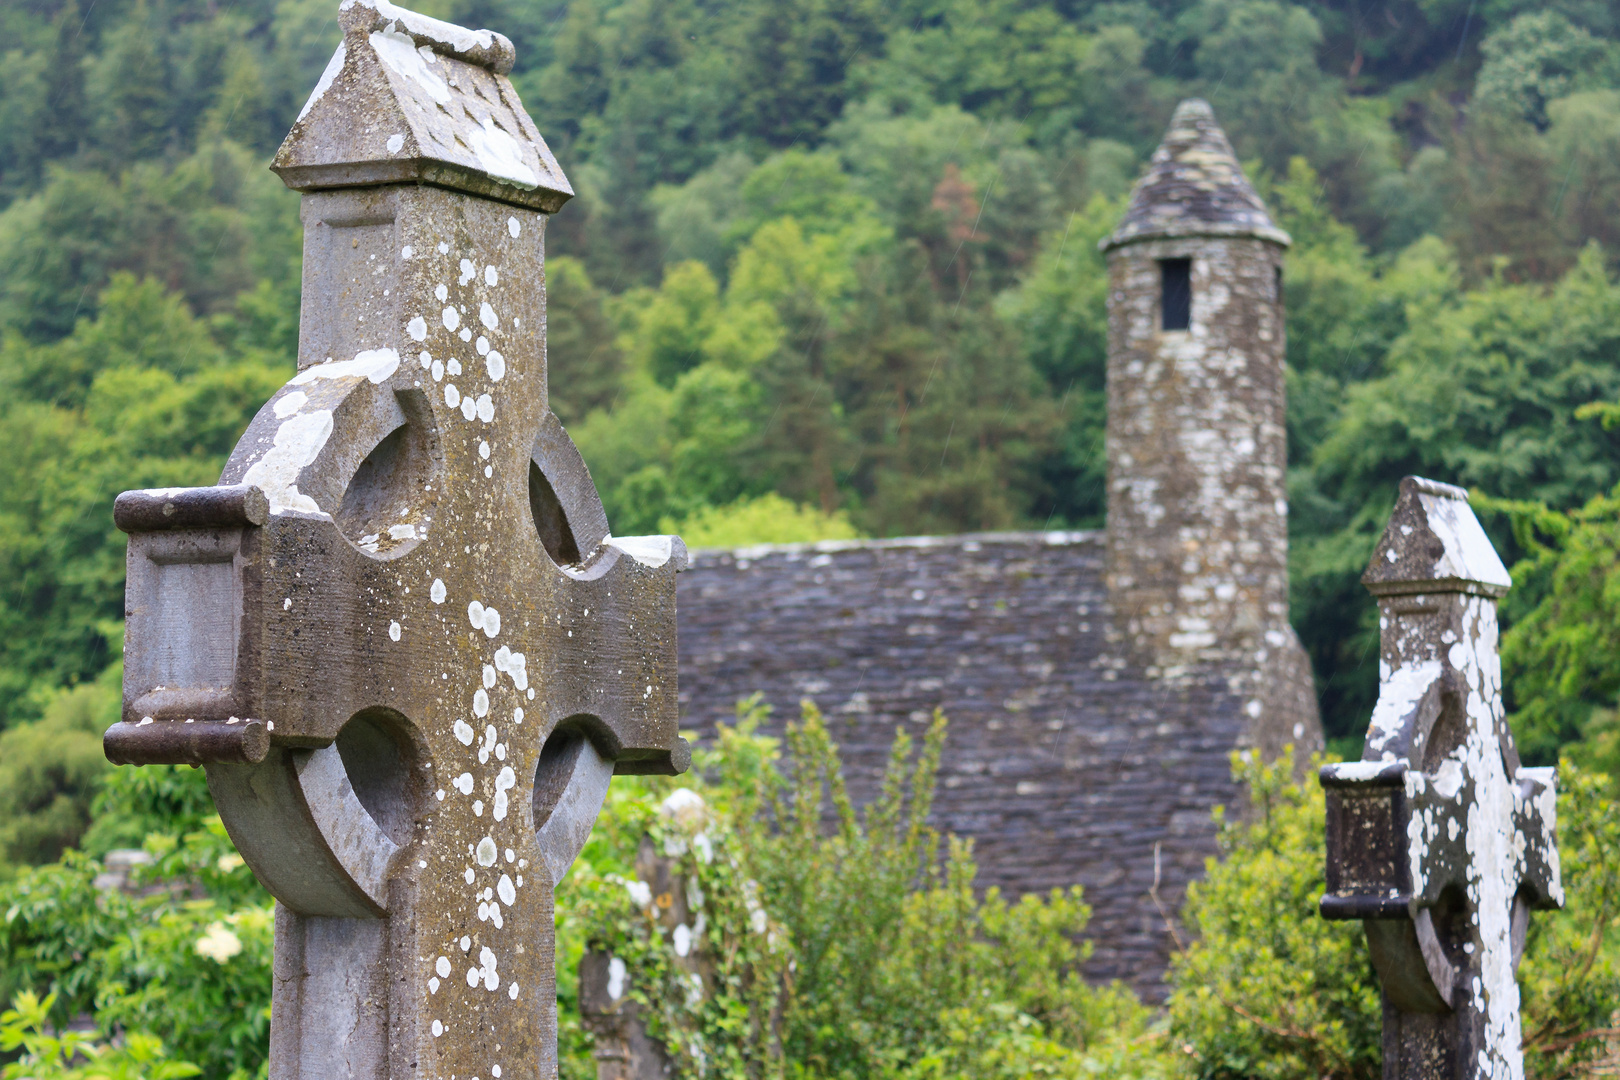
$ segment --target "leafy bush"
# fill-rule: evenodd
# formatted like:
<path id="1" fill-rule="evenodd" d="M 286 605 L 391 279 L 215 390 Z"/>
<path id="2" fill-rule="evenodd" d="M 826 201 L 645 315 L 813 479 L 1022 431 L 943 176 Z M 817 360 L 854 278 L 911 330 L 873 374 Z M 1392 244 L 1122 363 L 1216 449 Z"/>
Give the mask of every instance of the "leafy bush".
<path id="1" fill-rule="evenodd" d="M 1360 923 L 1323 921 L 1316 908 L 1325 887 L 1324 799 L 1317 782 L 1297 782 L 1291 755 L 1269 764 L 1235 756 L 1234 775 L 1248 787 L 1249 813 L 1236 816 L 1217 811 L 1220 859 L 1209 859 L 1204 880 L 1190 884 L 1182 916 L 1194 939 L 1173 959 L 1169 1008 L 1173 1038 L 1196 1076 L 1269 1079 L 1327 1077 L 1373 1080 L 1381 1075 L 1381 1008 L 1378 988 Z"/>
<path id="2" fill-rule="evenodd" d="M 976 896 L 970 843 L 942 837 L 926 823 L 946 722 L 937 715 L 915 759 L 910 736 L 898 734 L 879 797 L 859 815 L 845 792 L 838 755 L 819 713 L 806 702 L 802 720 L 786 729 L 791 768 L 779 772 L 776 742 L 752 734 L 763 710 L 746 702 L 737 729 L 722 728 L 718 749 L 696 754 L 694 774 L 679 780 L 697 790 L 708 809 L 694 824 L 659 808 L 676 780 L 617 781 L 609 812 L 559 893 L 558 908 L 573 913 L 558 955 L 576 958 L 586 942 L 626 961 L 653 1032 L 664 1038 L 683 1073 L 749 1077 L 782 1070 L 801 1077 L 1081 1076 L 1147 1029 L 1149 1013 L 1122 987 L 1090 988 L 1074 969 L 1083 952 L 1073 941 L 1089 915 L 1078 888 L 1009 903 L 995 890 Z M 646 884 L 632 877 L 643 834 L 697 887 L 707 948 L 717 958 L 710 996 L 692 994 L 691 976 Z M 591 1068 L 580 1043 L 573 1049 L 576 1075 Z"/>
<path id="3" fill-rule="evenodd" d="M 826 513 L 809 506 L 799 505 L 772 492 L 753 498 L 746 498 L 722 507 L 703 507 L 678 524 L 668 517 L 660 522 L 661 531 L 679 533 L 689 548 L 722 547 L 769 543 L 796 543 L 857 538 L 859 534 L 844 511 Z"/>
<path id="4" fill-rule="evenodd" d="M 49 996 L 43 1001 L 29 991 L 17 996 L 12 1008 L 0 1014 L 0 1050 L 10 1052 L 22 1049 L 23 1055 L 0 1073 L 6 1080 L 177 1080 L 196 1075 L 201 1071 L 195 1064 L 166 1058 L 162 1041 L 142 1033 L 129 1033 L 119 1045 L 100 1045 L 86 1035 L 71 1031 L 52 1033 L 47 1022 L 55 1001 Z"/>
<path id="5" fill-rule="evenodd" d="M 107 1038 L 122 1032 L 148 1032 L 183 1060 L 195 1061 L 210 1078 L 246 1078 L 266 1074 L 273 919 L 270 901 L 233 848 L 217 815 L 196 813 L 208 798 L 202 772 L 186 768 L 115 769 L 96 804 L 104 815 L 91 834 L 116 836 L 106 817 L 154 828 L 143 840 L 153 862 L 133 869 L 128 889 L 97 887 L 104 864 L 74 850 L 57 862 L 27 870 L 0 891 L 0 993 L 20 1002 L 24 994 L 42 995 L 49 1023 L 60 1029 L 77 1017 L 89 1015 Z M 161 811 L 177 810 L 166 832 Z"/>
<path id="6" fill-rule="evenodd" d="M 762 709 L 753 701 L 683 778 L 617 778 L 587 846 L 557 892 L 561 1073 L 570 1080 L 593 1078 L 592 1041 L 580 1022 L 577 969 L 588 944 L 623 959 L 653 1032 L 667 1040 L 681 1075 L 906 1080 L 1121 1077 L 1292 1080 L 1370 1080 L 1380 1072 L 1378 987 L 1358 925 L 1322 921 L 1315 907 L 1323 889 L 1323 798 L 1317 783 L 1295 781 L 1292 763 L 1233 759 L 1250 801 L 1243 814 L 1218 813 L 1220 851 L 1180 912 L 1187 939 L 1172 965 L 1169 1007 L 1156 1015 L 1119 987 L 1088 987 L 1076 974 L 1087 911 L 1078 890 L 1008 902 L 994 890 L 976 895 L 971 845 L 940 835 L 925 823 L 946 725 L 937 717 L 920 741 L 898 736 L 878 798 L 858 813 L 845 790 L 837 751 L 819 714 L 809 706 L 781 743 L 754 734 Z M 0 887 L 0 994 L 16 1006 L 0 1023 L 0 1045 L 26 1052 L 18 1077 L 184 1077 L 188 1060 L 212 1080 L 266 1075 L 272 921 L 270 902 L 229 844 L 197 769 L 114 769 L 103 783 L 89 837 L 107 845 L 139 835 L 153 862 L 136 870 L 131 892 L 96 888 L 101 862 L 75 850 Z M 1620 812 L 1609 777 L 1565 760 L 1560 767 L 1559 834 L 1568 907 L 1534 917 L 1521 970 L 1528 1078 L 1542 1080 L 1588 1074 L 1613 1057 L 1620 989 Z M 684 954 L 641 870 L 649 856 L 668 860 L 686 885 L 691 922 Z M 69 1020 L 91 1016 L 100 1036 L 65 1034 Z"/>

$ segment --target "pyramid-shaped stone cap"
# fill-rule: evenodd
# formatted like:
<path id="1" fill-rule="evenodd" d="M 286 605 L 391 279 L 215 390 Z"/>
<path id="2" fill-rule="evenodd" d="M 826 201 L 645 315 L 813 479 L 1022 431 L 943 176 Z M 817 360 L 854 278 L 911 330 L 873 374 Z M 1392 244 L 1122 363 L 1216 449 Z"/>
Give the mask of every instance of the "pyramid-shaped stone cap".
<path id="1" fill-rule="evenodd" d="M 1380 596 L 1419 593 L 1460 592 L 1499 598 L 1511 588 L 1512 579 L 1470 507 L 1467 492 L 1461 488 L 1410 475 L 1402 480 L 1396 506 L 1361 581 L 1373 593 Z"/>
<path id="2" fill-rule="evenodd" d="M 1288 246 L 1292 239 L 1273 223 L 1264 205 L 1242 171 L 1224 131 L 1220 128 L 1208 103 L 1200 99 L 1186 99 L 1176 109 L 1164 139 L 1151 158 L 1148 171 L 1135 186 L 1127 212 L 1114 233 L 1099 245 L 1104 251 L 1133 242 L 1163 238 L 1205 236 L 1255 237 Z"/>
<path id="3" fill-rule="evenodd" d="M 473 31 L 400 8 L 386 0 L 344 0 L 339 11 L 344 38 L 270 166 L 291 189 L 302 190 L 398 183 L 428 183 L 552 213 L 574 193 L 506 76 L 516 55 L 506 37 L 488 30 Z"/>

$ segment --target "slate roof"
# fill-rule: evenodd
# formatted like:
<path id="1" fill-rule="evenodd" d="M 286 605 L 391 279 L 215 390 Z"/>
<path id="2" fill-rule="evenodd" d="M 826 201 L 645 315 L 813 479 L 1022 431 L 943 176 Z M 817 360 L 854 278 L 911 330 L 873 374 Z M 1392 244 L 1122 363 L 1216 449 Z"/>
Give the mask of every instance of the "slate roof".
<path id="1" fill-rule="evenodd" d="M 1144 240 L 1189 236 L 1248 236 L 1289 246 L 1291 238 L 1273 223 L 1264 205 L 1243 172 L 1209 104 L 1201 99 L 1186 99 L 1177 106 L 1165 136 L 1152 157 L 1147 172 L 1136 184 L 1126 213 L 1116 230 L 1100 244 L 1103 250 Z"/>
<path id="2" fill-rule="evenodd" d="M 1096 950 L 1084 969 L 1092 979 L 1123 979 L 1151 998 L 1159 997 L 1171 942 L 1150 892 L 1158 875 L 1160 899 L 1172 913 L 1214 849 L 1211 809 L 1241 798 L 1231 779 L 1229 756 L 1244 732 L 1243 699 L 1231 693 L 1225 671 L 1196 671 L 1179 680 L 1151 679 L 1128 658 L 1108 603 L 1103 532 L 988 534 L 698 551 L 678 582 L 681 727 L 711 738 L 718 722 L 734 722 L 737 702 L 758 690 L 774 710 L 767 730 L 778 733 L 807 697 L 822 709 L 843 757 L 851 795 L 859 806 L 874 796 L 897 728 L 920 737 L 936 706 L 946 711 L 950 725 L 932 818 L 937 827 L 974 839 L 980 887 L 997 886 L 1014 895 L 1081 884 L 1094 913 L 1087 935 Z"/>
<path id="3" fill-rule="evenodd" d="M 344 0 L 338 16 L 346 34 L 270 166 L 291 189 L 302 190 L 394 183 L 427 183 L 554 213 L 574 192 L 507 78 L 516 54 L 508 38 L 489 30 L 470 30 L 395 6 L 387 0 Z"/>

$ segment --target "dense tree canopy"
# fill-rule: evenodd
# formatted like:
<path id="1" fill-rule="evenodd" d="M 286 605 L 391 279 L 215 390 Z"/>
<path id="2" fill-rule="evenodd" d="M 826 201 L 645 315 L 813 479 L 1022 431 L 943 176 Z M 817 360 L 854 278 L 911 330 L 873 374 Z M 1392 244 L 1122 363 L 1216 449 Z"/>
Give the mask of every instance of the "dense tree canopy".
<path id="1" fill-rule="evenodd" d="M 1374 685 L 1372 606 L 1355 582 L 1402 474 L 1417 471 L 1567 513 L 1620 483 L 1620 434 L 1575 413 L 1587 401 L 1619 401 L 1620 15 L 1602 0 L 902 0 L 422 0 L 428 13 L 503 30 L 518 46 L 514 81 L 580 194 L 550 224 L 550 364 L 555 406 L 585 452 L 619 533 L 692 523 L 707 537 L 848 535 L 1101 525 L 1105 273 L 1098 249 L 1178 98 L 1206 95 L 1294 244 L 1287 272 L 1295 620 L 1315 659 L 1331 736 L 1347 738 L 1364 722 Z M 337 42 L 335 0 L 23 0 L 0 8 L 0 446 L 0 727 L 38 720 L 83 731 L 104 713 L 121 612 L 123 543 L 109 520 L 112 495 L 130 485 L 209 483 L 253 410 L 292 370 L 299 286 L 298 202 L 263 167 Z M 45 816 L 9 841 L 15 858 L 48 856 L 81 819 L 43 802 L 7 808 Z M 1585 729 L 1579 717 L 1536 746 L 1541 761 Z M 1524 555 L 1501 515 L 1493 525 L 1510 560 Z M 66 748 L 58 771 L 70 789 L 81 765 Z"/>

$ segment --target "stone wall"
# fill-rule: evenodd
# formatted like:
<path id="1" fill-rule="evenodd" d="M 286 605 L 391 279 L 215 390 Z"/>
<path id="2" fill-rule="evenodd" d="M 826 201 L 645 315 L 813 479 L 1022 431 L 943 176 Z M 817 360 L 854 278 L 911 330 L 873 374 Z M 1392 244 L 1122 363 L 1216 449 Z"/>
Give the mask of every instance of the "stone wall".
<path id="1" fill-rule="evenodd" d="M 1309 664 L 1288 622 L 1286 455 L 1283 316 L 1278 288 L 1282 248 L 1273 241 L 1242 237 L 1179 237 L 1135 242 L 1110 252 L 1111 294 L 1109 333 L 1109 585 L 1133 654 L 1151 677 L 1177 678 L 1192 665 L 1256 674 L 1247 690 L 1251 715 L 1247 741 L 1272 754 L 1316 727 L 1313 719 L 1295 734 L 1301 714 L 1316 715 Z M 1165 258 L 1191 261 L 1192 315 L 1189 330 L 1165 331 L 1160 328 L 1159 266 Z"/>
<path id="2" fill-rule="evenodd" d="M 1242 673 L 1190 665 L 1174 679 L 1148 677 L 1114 622 L 1104 580 L 1106 550 L 1102 532 L 974 535 L 698 552 L 678 581 L 682 726 L 712 735 L 715 722 L 731 720 L 737 700 L 759 690 L 773 707 L 772 731 L 798 715 L 799 700 L 809 698 L 825 711 L 858 803 L 873 795 L 896 729 L 921 733 L 935 706 L 945 709 L 951 723 L 933 818 L 938 827 L 975 839 L 981 884 L 1016 894 L 1080 884 L 1095 912 L 1089 934 L 1097 946 L 1086 973 L 1095 979 L 1123 979 L 1150 996 L 1159 995 L 1170 941 L 1149 892 L 1159 871 L 1161 900 L 1172 911 L 1214 847 L 1210 810 L 1239 796 L 1230 778 L 1229 753 L 1245 741 L 1249 720 Z"/>

